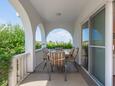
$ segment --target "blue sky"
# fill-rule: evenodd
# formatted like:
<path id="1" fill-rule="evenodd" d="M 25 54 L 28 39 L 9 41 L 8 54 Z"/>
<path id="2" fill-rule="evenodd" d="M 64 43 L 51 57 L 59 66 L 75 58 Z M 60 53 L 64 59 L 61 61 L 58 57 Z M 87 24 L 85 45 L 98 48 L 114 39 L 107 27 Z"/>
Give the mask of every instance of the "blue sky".
<path id="1" fill-rule="evenodd" d="M 14 24 L 18 24 L 22 25 L 20 18 L 16 16 L 16 11 L 15 10 L 9 2 L 8 0 L 1 0 L 0 7 L 0 24 L 9 23 Z"/>
<path id="2" fill-rule="evenodd" d="M 8 0 L 1 0 L 0 7 L 0 24 L 17 24 L 22 25 L 21 19 L 18 17 L 17 17 L 16 13 L 17 13 L 10 3 L 9 2 Z M 49 40 L 54 41 L 60 41 L 69 42 L 67 41 L 72 40 L 72 38 L 70 34 L 66 31 L 61 29 L 58 29 L 53 31 L 48 35 L 47 40 L 47 41 L 51 41 Z M 36 39 L 37 41 L 41 41 L 41 32 L 39 28 L 39 26 L 36 33 Z"/>
<path id="3" fill-rule="evenodd" d="M 99 32 L 95 29 L 92 31 L 92 39 L 95 40 L 103 40 L 104 38 L 104 36 Z M 88 41 L 89 39 L 89 30 L 90 29 L 86 28 L 84 29 L 83 30 L 83 36 L 82 37 L 83 41 Z"/>
<path id="4" fill-rule="evenodd" d="M 82 35 L 83 33 L 82 37 L 83 41 L 88 41 L 89 39 L 89 29 L 88 28 L 81 30 L 83 31 Z"/>

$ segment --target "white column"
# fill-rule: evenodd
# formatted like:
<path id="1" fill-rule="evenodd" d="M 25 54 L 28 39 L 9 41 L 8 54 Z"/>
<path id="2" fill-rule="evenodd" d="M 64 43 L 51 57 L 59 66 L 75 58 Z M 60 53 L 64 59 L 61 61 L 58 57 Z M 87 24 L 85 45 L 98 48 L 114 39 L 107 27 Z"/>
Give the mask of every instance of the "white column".
<path id="1" fill-rule="evenodd" d="M 112 38 L 113 34 L 113 12 L 112 1 L 108 1 L 105 6 L 106 10 L 106 14 L 105 18 L 106 16 L 105 22 L 106 20 L 105 25 L 105 35 L 106 39 L 105 44 L 106 48 L 105 49 L 105 86 L 113 86 L 113 78 L 112 80 L 113 76 L 112 77 L 113 73 L 113 56 L 112 51 L 113 37 Z"/>
<path id="2" fill-rule="evenodd" d="M 46 43 L 45 30 L 43 24 L 40 24 L 39 26 L 41 30 L 42 44 L 43 42 L 42 48 L 45 48 L 46 47 Z"/>
<path id="3" fill-rule="evenodd" d="M 34 55 L 35 57 L 34 52 L 35 54 L 34 49 L 34 38 L 32 30 L 32 27 L 31 29 L 27 29 L 27 27 L 25 27 L 25 51 L 28 53 L 30 53 L 30 55 L 27 59 L 27 72 L 33 72 L 34 70 Z"/>

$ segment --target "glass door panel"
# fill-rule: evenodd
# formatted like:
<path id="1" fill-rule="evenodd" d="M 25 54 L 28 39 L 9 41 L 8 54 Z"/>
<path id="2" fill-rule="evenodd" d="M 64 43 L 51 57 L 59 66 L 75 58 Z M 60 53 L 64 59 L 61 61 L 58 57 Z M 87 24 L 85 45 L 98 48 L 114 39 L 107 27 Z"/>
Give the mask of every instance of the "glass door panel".
<path id="1" fill-rule="evenodd" d="M 91 24 L 90 31 L 90 61 L 91 69 L 90 67 L 91 71 L 91 74 L 104 85 L 105 81 L 105 9 L 102 10 L 95 15 L 90 19 L 90 26 Z"/>
<path id="2" fill-rule="evenodd" d="M 93 62 L 92 67 L 92 72 L 93 76 L 95 76 L 100 82 L 104 84 L 105 80 L 105 49 L 101 48 L 97 48 L 93 47 L 91 48 L 92 50 L 92 64 Z"/>
<path id="3" fill-rule="evenodd" d="M 91 45 L 101 46 L 105 46 L 105 10 L 102 11 L 96 15 L 91 19 Z"/>

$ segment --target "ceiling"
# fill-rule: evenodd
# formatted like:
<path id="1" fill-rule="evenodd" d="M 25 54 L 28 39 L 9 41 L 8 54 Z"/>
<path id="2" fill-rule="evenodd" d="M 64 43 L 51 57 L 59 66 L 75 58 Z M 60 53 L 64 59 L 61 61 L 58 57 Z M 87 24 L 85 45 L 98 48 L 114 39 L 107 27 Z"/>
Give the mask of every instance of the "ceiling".
<path id="1" fill-rule="evenodd" d="M 40 16 L 43 20 L 44 22 L 57 23 L 70 22 L 75 21 L 84 7 L 86 6 L 87 0 L 30 0 L 32 4 L 37 11 Z"/>

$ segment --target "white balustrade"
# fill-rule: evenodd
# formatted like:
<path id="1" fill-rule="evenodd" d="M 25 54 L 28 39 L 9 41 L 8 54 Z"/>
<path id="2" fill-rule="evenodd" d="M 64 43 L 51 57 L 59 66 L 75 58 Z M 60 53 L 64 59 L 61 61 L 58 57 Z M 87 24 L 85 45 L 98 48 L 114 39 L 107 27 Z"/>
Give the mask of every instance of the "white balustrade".
<path id="1" fill-rule="evenodd" d="M 30 58 L 30 54 L 28 53 L 25 53 L 21 54 L 18 55 L 14 56 L 13 55 L 11 67 L 9 74 L 9 86 L 19 86 L 20 83 L 29 75 L 28 68 L 28 58 Z M 42 49 L 38 49 L 40 50 L 36 50 L 35 53 L 35 57 L 34 61 L 35 69 L 43 60 L 43 53 Z"/>
<path id="2" fill-rule="evenodd" d="M 36 59 L 35 63 L 36 67 L 43 61 L 43 50 L 41 49 L 39 49 L 35 51 L 35 58 L 36 56 L 35 61 Z"/>
<path id="3" fill-rule="evenodd" d="M 28 75 L 29 74 L 27 70 L 28 70 L 27 67 L 27 63 L 28 59 L 30 56 L 30 54 L 28 53 L 25 53 L 17 55 L 12 58 L 12 63 L 9 75 L 9 86 L 18 86 L 21 81 L 25 79 Z"/>

